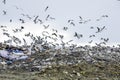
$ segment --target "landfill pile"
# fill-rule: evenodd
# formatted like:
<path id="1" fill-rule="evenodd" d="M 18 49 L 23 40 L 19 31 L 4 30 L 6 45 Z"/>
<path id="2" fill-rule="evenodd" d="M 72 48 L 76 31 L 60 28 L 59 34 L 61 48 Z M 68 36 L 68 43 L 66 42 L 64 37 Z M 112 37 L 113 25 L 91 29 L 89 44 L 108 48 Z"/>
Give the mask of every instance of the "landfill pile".
<path id="1" fill-rule="evenodd" d="M 120 61 L 120 48 L 118 47 L 100 46 L 88 46 L 90 45 L 83 46 L 79 46 L 77 47 L 71 46 L 63 48 L 56 49 L 52 48 L 54 47 L 48 48 L 41 47 L 45 50 L 41 51 L 40 50 L 42 49 L 39 49 L 39 51 L 36 51 L 35 46 L 31 47 L 32 51 L 33 52 L 29 53 L 29 50 L 24 47 L 19 47 L 19 48 L 11 46 L 5 45 L 6 44 L 1 44 L 0 49 L 0 66 L 1 64 L 0 70 L 12 70 L 23 69 L 23 71 L 41 71 L 43 69 L 52 67 L 54 65 L 58 65 L 56 66 L 63 65 L 73 65 L 78 64 L 85 61 L 91 64 L 93 64 L 97 62 L 102 61 L 106 63 L 119 63 Z"/>

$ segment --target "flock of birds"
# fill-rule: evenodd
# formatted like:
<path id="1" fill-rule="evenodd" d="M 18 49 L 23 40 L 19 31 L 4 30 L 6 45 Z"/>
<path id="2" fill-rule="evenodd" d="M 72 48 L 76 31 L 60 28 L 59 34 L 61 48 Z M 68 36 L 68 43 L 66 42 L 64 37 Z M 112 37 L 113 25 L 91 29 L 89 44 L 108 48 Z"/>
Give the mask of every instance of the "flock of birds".
<path id="1" fill-rule="evenodd" d="M 52 29 L 52 33 L 53 34 L 49 35 L 50 33 L 46 31 L 43 31 L 42 34 L 43 38 L 42 38 L 39 36 L 35 36 L 31 33 L 30 32 L 25 34 L 26 37 L 31 37 L 31 39 L 35 41 L 39 39 L 39 38 L 42 39 L 44 38 L 45 42 L 46 41 L 45 39 L 49 38 L 55 40 L 53 41 L 57 41 L 59 39 L 62 41 L 60 42 L 65 44 L 64 39 L 64 35 L 58 34 L 58 30 L 56 29 Z M 31 17 L 31 16 L 27 14 L 21 13 L 20 15 L 24 17 L 29 19 L 30 21 L 31 19 L 34 24 L 38 24 L 43 25 L 43 26 L 45 30 L 49 28 L 50 26 L 50 24 L 44 24 L 44 22 L 51 20 L 57 20 L 49 14 L 46 16 L 44 20 L 40 19 L 39 16 L 39 15 Z M 21 40 L 15 36 L 11 36 L 8 32 L 7 27 L 8 26 L 2 25 L 0 27 L 3 32 L 3 35 L 5 35 L 11 39 L 8 40 L 4 42 L 8 42 L 8 44 L 11 40 L 13 41 L 17 44 L 19 43 L 20 45 L 21 41 Z M 97 36 L 95 35 L 98 34 L 105 30 L 106 28 L 106 26 L 98 27 L 92 27 L 94 26 L 90 27 L 90 29 L 94 29 L 97 31 L 93 33 L 95 34 L 93 34 L 89 35 L 90 40 L 91 39 L 88 43 L 90 44 L 93 43 L 94 39 L 93 41 L 92 38 Z M 78 23 L 81 24 L 85 24 L 91 21 L 91 19 L 84 20 L 82 16 L 78 16 L 79 20 Z M 84 37 L 84 35 L 79 33 L 80 32 L 74 32 L 73 37 L 78 38 L 76 39 L 80 39 Z M 22 32 L 25 27 L 23 26 L 19 27 L 21 28 L 17 28 L 12 30 L 14 34 L 15 33 Z M 71 19 L 70 19 L 67 21 L 68 25 L 75 26 L 76 26 L 76 24 L 75 20 Z M 100 42 L 100 44 L 106 44 L 109 40 L 109 38 L 101 38 L 99 39 L 103 42 Z M 98 19 L 95 20 L 98 21 L 99 21 L 105 18 L 108 18 L 108 15 L 103 15 Z M 27 22 L 22 18 L 20 18 L 18 19 L 21 24 L 23 24 Z M 64 27 L 62 28 L 64 31 L 68 31 L 69 29 L 69 27 Z M 44 12 L 48 12 L 47 11 L 49 8 L 49 6 L 46 6 L 44 10 Z M 5 15 L 3 16 L 8 15 L 6 10 L 3 10 L 3 15 Z M 2 1 L 5 6 L 6 4 L 6 0 L 4 0 Z M 10 19 L 9 22 L 12 23 L 13 21 L 13 19 Z M 68 43 L 74 41 L 72 40 L 67 41 L 69 42 L 65 42 Z M 24 43 L 28 42 L 26 41 L 25 41 L 24 37 L 23 39 Z M 20 9 L 20 8 L 16 6 L 16 9 Z"/>

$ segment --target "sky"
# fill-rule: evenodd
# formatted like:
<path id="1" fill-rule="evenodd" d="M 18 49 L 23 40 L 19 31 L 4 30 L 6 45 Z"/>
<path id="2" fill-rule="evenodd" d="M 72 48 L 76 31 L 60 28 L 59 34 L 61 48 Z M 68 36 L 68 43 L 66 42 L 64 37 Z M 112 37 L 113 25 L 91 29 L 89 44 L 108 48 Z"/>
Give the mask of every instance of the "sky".
<path id="1" fill-rule="evenodd" d="M 72 43 L 81 44 L 88 44 L 89 41 L 93 40 L 93 44 L 97 42 L 101 42 L 100 38 L 109 38 L 109 40 L 107 44 L 115 44 L 113 45 L 120 43 L 120 37 L 119 33 L 120 27 L 120 1 L 116 0 L 6 0 L 6 4 L 3 4 L 2 1 L 4 0 L 0 0 L 0 25 L 6 25 L 10 34 L 13 35 L 17 36 L 22 39 L 23 36 L 24 38 L 24 34 L 30 32 L 36 35 L 41 35 L 42 31 L 48 31 L 49 33 L 53 32 L 50 30 L 55 29 L 59 30 L 58 31 L 58 34 L 64 35 L 64 41 L 66 42 L 70 40 L 74 40 L 73 41 Z M 21 28 L 19 27 L 24 26 L 25 28 L 22 33 L 16 33 L 16 34 L 12 32 L 12 29 L 17 28 Z M 35 24 L 33 23 L 33 19 L 36 17 L 34 16 L 39 16 L 39 18 L 45 23 L 41 24 Z M 3 32 L 4 31 L 0 30 L 0 34 L 1 42 L 8 38 L 2 34 Z M 80 34 L 83 34 L 83 37 L 81 39 L 77 39 L 74 35 L 75 31 L 76 32 Z M 98 33 L 94 33 L 97 31 L 97 27 L 101 27 L 105 26 L 105 28 L 102 32 Z M 84 21 L 88 21 L 84 24 L 79 24 L 80 19 L 79 16 L 81 16 Z M 48 16 L 46 15 L 51 15 L 49 16 L 55 18 L 55 20 L 52 20 L 50 19 L 46 21 L 45 18 Z M 30 20 L 24 16 L 20 15 L 22 14 L 28 15 L 33 18 L 31 20 Z M 75 26 L 69 24 L 68 21 L 69 20 L 74 20 Z M 19 20 L 21 18 L 25 20 L 25 24 L 21 24 Z M 48 29 L 44 29 L 43 25 L 47 25 L 49 24 L 50 25 Z M 88 36 L 93 34 L 97 36 L 96 37 L 90 38 Z M 63 30 L 63 27 L 68 27 L 68 30 L 66 31 Z M 6 15 L 3 15 L 3 10 L 7 11 L 6 12 Z M 47 11 L 44 11 L 47 6 L 49 6 L 48 7 Z M 103 17 L 103 15 L 107 15 L 109 17 Z M 94 29 L 90 29 L 90 27 L 94 27 Z M 12 19 L 12 21 L 10 24 L 10 19 Z M 101 19 L 98 21 L 96 20 Z"/>

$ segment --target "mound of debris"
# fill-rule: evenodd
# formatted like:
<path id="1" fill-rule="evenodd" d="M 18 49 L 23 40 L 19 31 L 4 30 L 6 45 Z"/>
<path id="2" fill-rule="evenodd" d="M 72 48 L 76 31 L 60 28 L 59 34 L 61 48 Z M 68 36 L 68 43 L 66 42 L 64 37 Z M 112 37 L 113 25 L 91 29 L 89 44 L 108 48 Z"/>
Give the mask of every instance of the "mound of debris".
<path id="1" fill-rule="evenodd" d="M 56 49 L 53 47 L 47 47 L 47 48 L 42 46 L 36 47 L 35 45 L 31 47 L 32 46 L 24 47 L 25 46 L 19 47 L 10 46 L 3 44 L 1 44 L 0 49 L 0 68 L 1 72 L 3 70 L 12 70 L 27 71 L 31 71 L 29 72 L 36 71 L 42 71 L 43 69 L 50 68 L 53 66 L 58 66 L 71 65 L 75 65 L 84 62 L 84 61 L 89 63 L 92 64 L 93 64 L 100 61 L 107 63 L 119 63 L 120 59 L 120 49 L 119 47 L 101 46 L 93 46 L 85 45 L 87 46 L 82 46 L 74 47 L 73 49 L 73 46 L 65 47 L 64 48 L 60 47 L 61 48 Z"/>

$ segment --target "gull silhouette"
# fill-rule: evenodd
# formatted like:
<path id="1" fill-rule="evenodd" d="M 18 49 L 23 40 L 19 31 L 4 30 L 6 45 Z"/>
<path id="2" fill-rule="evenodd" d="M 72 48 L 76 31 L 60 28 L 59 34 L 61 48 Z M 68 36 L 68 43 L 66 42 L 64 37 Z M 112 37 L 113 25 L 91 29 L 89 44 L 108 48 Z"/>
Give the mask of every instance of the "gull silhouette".
<path id="1" fill-rule="evenodd" d="M 3 15 L 6 15 L 7 13 L 4 9 L 3 11 Z"/>
<path id="2" fill-rule="evenodd" d="M 105 26 L 101 27 L 103 28 L 97 27 L 97 32 L 95 33 L 98 33 L 104 30 L 105 28 Z"/>
<path id="3" fill-rule="evenodd" d="M 46 12 L 47 11 L 49 7 L 47 6 L 44 11 Z"/>
<path id="4" fill-rule="evenodd" d="M 6 4 L 6 0 L 1 1 L 5 4 Z"/>

